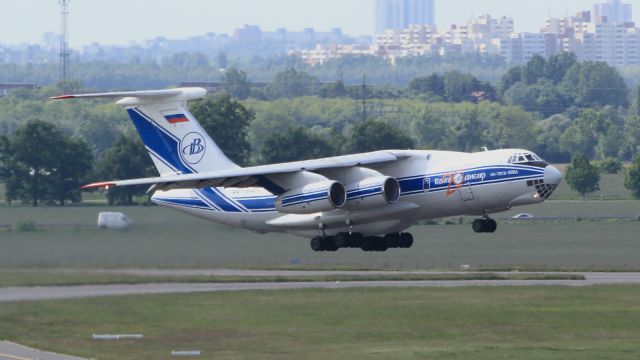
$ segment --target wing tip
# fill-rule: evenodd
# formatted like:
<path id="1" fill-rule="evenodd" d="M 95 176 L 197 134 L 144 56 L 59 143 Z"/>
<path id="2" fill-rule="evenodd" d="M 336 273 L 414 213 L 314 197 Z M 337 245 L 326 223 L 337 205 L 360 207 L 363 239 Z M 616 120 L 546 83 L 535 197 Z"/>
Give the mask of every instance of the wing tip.
<path id="1" fill-rule="evenodd" d="M 103 188 L 108 189 L 111 187 L 115 186 L 115 183 L 111 182 L 100 182 L 96 183 L 92 183 L 84 186 L 83 185 L 81 189 L 92 189 Z"/>
<path id="2" fill-rule="evenodd" d="M 52 100 L 60 100 L 73 99 L 77 97 L 74 95 L 59 95 L 61 96 L 56 96 L 49 98 Z"/>

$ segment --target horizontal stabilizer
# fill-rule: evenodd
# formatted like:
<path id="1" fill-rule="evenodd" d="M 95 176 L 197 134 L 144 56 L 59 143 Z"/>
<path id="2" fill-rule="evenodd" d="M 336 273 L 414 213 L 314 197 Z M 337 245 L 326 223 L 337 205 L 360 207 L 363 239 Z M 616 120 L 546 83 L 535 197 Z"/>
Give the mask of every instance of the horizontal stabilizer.
<path id="1" fill-rule="evenodd" d="M 200 88 L 176 88 L 176 89 L 142 91 L 109 92 L 105 93 L 73 94 L 57 96 L 50 98 L 53 100 L 80 99 L 103 98 L 126 98 L 128 97 L 144 99 L 155 98 L 161 98 L 180 97 L 180 100 L 190 100 L 200 98 L 206 95 L 207 93 L 206 89 Z"/>

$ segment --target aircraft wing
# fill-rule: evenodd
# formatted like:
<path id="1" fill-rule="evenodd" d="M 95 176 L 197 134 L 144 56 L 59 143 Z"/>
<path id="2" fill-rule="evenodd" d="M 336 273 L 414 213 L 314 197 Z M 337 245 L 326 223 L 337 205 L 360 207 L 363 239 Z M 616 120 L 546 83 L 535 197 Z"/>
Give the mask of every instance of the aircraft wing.
<path id="1" fill-rule="evenodd" d="M 269 182 L 268 176 L 306 171 L 312 172 L 321 170 L 347 168 L 359 166 L 370 166 L 402 160 L 402 157 L 386 151 L 379 151 L 370 153 L 349 155 L 320 159 L 296 162 L 250 167 L 200 173 L 173 175 L 159 177 L 101 182 L 90 184 L 83 187 L 85 189 L 120 186 L 149 185 L 154 186 L 149 191 L 160 190 L 214 187 L 245 187 L 262 186 L 265 181 Z"/>

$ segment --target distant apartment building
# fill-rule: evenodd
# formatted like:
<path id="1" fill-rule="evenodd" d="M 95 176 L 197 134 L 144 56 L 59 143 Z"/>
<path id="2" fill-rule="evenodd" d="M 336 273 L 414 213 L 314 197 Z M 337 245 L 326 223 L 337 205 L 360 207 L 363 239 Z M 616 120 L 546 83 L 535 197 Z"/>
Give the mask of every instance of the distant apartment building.
<path id="1" fill-rule="evenodd" d="M 530 33 L 526 32 L 522 33 L 513 34 L 509 37 L 501 38 L 499 47 L 500 51 L 500 55 L 504 57 L 507 62 L 513 64 L 521 64 L 526 62 L 534 56 L 539 55 L 545 57 L 549 57 L 555 55 L 558 51 L 557 38 L 555 34 L 545 33 Z"/>
<path id="2" fill-rule="evenodd" d="M 580 24 L 581 26 L 575 28 L 573 36 L 563 38 L 560 43 L 563 51 L 572 52 L 582 61 L 600 61 L 605 62 L 611 65 L 622 66 L 640 65 L 640 30 L 632 23 L 613 23 L 599 22 L 597 23 Z"/>
<path id="3" fill-rule="evenodd" d="M 367 36 L 353 37 L 344 34 L 342 28 L 333 28 L 328 31 L 318 31 L 311 27 L 305 28 L 301 31 L 290 31 L 285 28 L 279 28 L 274 31 L 263 31 L 259 26 L 251 25 L 246 25 L 242 28 L 235 29 L 233 38 L 237 42 L 254 42 L 267 41 L 281 43 L 290 45 L 294 48 L 298 47 L 310 49 L 316 46 L 316 44 L 346 44 L 363 43 L 370 44 L 372 40 Z"/>
<path id="4" fill-rule="evenodd" d="M 262 40 L 262 29 L 258 26 L 245 24 L 243 28 L 239 28 L 234 30 L 233 36 L 236 41 L 241 42 L 258 42 Z"/>
<path id="5" fill-rule="evenodd" d="M 375 5 L 375 33 L 378 34 L 385 32 L 387 30 L 400 30 L 405 29 L 412 25 L 435 25 L 435 0 L 376 0 Z"/>
<path id="6" fill-rule="evenodd" d="M 368 47 L 351 48 L 347 47 L 319 47 L 299 55 L 310 64 L 318 64 L 330 59 L 349 54 L 364 54 L 384 57 L 393 63 L 396 58 L 429 54 L 474 53 L 500 55 L 510 64 L 523 64 L 536 55 L 549 57 L 561 52 L 574 52 L 580 61 L 600 61 L 617 66 L 640 66 L 640 29 L 631 21 L 632 7 L 618 0 L 609 0 L 604 3 L 594 5 L 594 11 L 582 11 L 573 16 L 561 18 L 555 17 L 549 18 L 539 32 L 515 32 L 514 20 L 509 17 L 494 18 L 488 14 L 470 19 L 466 23 L 452 25 L 440 31 L 433 24 L 408 24 L 403 12 L 408 2 L 397 0 L 376 0 L 377 30 L 375 45 Z"/>
<path id="7" fill-rule="evenodd" d="M 541 30 L 542 33 L 556 35 L 559 50 L 576 54 L 577 58 L 582 61 L 600 61 L 617 66 L 625 66 L 640 65 L 640 31 L 632 21 L 632 5 L 624 4 L 617 0 L 611 0 L 605 3 L 595 4 L 593 13 L 587 11 L 579 13 L 574 16 L 563 18 L 550 18 Z"/>
<path id="8" fill-rule="evenodd" d="M 622 3 L 621 0 L 609 0 L 605 3 L 601 3 L 593 5 L 593 20 L 597 22 L 620 23 L 628 23 L 633 22 L 632 11 L 632 5 L 630 4 Z"/>

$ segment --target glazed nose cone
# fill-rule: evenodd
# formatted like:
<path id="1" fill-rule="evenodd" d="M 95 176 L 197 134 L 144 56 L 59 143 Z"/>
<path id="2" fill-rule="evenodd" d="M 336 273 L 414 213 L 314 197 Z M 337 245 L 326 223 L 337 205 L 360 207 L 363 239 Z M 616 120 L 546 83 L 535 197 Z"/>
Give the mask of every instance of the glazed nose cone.
<path id="1" fill-rule="evenodd" d="M 559 185 L 563 178 L 563 177 L 562 173 L 555 167 L 550 165 L 545 168 L 544 173 L 544 182 L 545 184 L 554 185 Z"/>

